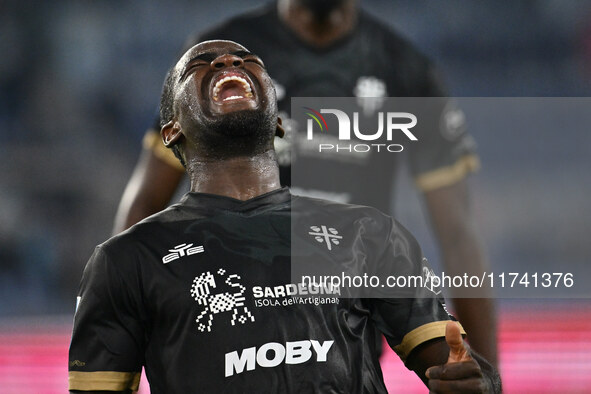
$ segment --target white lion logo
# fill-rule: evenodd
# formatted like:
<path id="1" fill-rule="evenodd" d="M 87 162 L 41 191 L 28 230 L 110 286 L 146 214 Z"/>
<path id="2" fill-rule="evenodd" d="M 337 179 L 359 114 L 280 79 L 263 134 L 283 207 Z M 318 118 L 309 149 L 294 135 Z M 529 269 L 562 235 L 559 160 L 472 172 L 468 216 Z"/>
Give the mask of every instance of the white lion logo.
<path id="1" fill-rule="evenodd" d="M 224 293 L 211 294 L 211 288 L 217 288 L 214 276 L 208 271 L 195 278 L 190 291 L 192 296 L 200 305 L 204 305 L 205 309 L 200 313 L 196 320 L 198 325 L 198 329 L 202 332 L 206 331 L 211 332 L 211 328 L 214 315 L 224 312 L 233 311 L 231 321 L 231 325 L 235 325 L 237 320 L 240 324 L 245 324 L 249 319 L 253 322 L 255 321 L 254 317 L 244 304 L 245 298 L 243 295 L 246 288 L 236 281 L 241 279 L 239 275 L 235 274 L 231 274 L 226 278 L 225 283 L 230 286 L 240 289 L 237 293 L 222 292 Z M 217 272 L 220 277 L 224 275 L 226 271 L 220 268 Z M 207 322 L 205 323 L 200 321 L 207 316 Z M 239 314 L 239 308 L 243 309 Z"/>

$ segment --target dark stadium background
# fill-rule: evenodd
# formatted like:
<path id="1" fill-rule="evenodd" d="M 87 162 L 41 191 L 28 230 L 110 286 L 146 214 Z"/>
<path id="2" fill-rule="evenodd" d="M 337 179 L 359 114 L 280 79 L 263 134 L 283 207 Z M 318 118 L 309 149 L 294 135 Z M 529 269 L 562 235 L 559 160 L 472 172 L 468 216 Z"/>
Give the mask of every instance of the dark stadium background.
<path id="1" fill-rule="evenodd" d="M 254 0 L 206 1 L 0 1 L 0 393 L 62 393 L 66 387 L 67 351 L 76 291 L 82 270 L 95 245 L 109 236 L 117 203 L 139 153 L 141 136 L 152 120 L 164 73 L 188 34 L 263 2 Z M 591 3 L 585 0 L 449 1 L 428 0 L 396 1 L 360 0 L 364 7 L 402 32 L 438 63 L 454 96 L 587 97 L 591 91 Z M 484 169 L 470 180 L 475 217 L 494 271 L 532 271 L 541 268 L 564 273 L 575 266 L 580 274 L 574 280 L 585 285 L 591 275 L 591 175 L 591 135 L 566 126 L 549 132 L 470 129 L 477 140 Z M 591 307 L 585 288 L 572 299 L 523 298 L 499 299 L 501 369 L 507 393 L 584 393 L 591 387 Z M 397 204 L 398 217 L 414 231 L 431 260 L 437 265 L 436 251 L 417 198 L 409 191 L 399 194 Z M 427 392 L 390 354 L 384 365 L 387 383 L 392 392 Z M 141 392 L 148 392 L 144 381 Z"/>

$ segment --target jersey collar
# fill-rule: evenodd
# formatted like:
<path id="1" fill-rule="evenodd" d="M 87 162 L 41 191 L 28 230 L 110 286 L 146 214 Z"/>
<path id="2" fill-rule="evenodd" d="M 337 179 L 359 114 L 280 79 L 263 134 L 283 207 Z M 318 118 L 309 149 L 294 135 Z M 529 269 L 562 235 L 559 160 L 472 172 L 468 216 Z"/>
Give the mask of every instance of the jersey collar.
<path id="1" fill-rule="evenodd" d="M 205 193 L 191 192 L 187 193 L 180 201 L 181 205 L 200 208 L 225 210 L 239 212 L 247 212 L 266 207 L 270 207 L 287 202 L 291 201 L 291 194 L 288 187 L 285 187 L 260 195 L 248 200 L 240 200 L 225 196 Z"/>

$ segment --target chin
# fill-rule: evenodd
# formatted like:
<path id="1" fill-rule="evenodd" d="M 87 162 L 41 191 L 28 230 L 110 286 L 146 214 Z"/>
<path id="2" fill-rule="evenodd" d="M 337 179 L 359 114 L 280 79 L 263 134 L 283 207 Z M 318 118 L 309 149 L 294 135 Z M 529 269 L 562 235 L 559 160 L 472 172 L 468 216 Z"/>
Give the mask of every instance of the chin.
<path id="1" fill-rule="evenodd" d="M 202 135 L 200 143 L 211 153 L 215 152 L 216 156 L 228 157 L 229 156 L 241 156 L 258 154 L 268 150 L 273 146 L 273 141 L 277 124 L 277 117 L 274 111 L 264 111 L 260 110 L 244 110 L 228 113 L 222 116 L 217 116 L 206 124 L 204 124 L 204 129 L 208 131 Z"/>
<path id="2" fill-rule="evenodd" d="M 246 109 L 227 113 L 222 116 L 217 117 L 212 126 L 211 130 L 229 136 L 246 136 L 258 134 L 264 131 L 265 127 L 264 126 L 269 122 L 263 111 L 252 109 Z"/>

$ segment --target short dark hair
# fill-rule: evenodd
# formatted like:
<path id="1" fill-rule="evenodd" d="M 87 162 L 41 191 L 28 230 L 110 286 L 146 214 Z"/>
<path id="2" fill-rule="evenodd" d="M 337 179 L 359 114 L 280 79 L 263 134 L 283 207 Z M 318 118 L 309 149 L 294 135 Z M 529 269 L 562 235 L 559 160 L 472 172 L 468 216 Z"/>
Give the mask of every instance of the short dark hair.
<path id="1" fill-rule="evenodd" d="M 163 84 L 160 103 L 160 114 L 159 112 L 160 120 L 159 125 L 162 127 L 173 119 L 174 115 L 174 89 L 175 83 L 174 79 L 176 74 L 173 66 L 167 73 Z M 178 143 L 168 146 L 168 148 L 172 150 L 174 154 L 184 167 L 186 168 L 186 164 L 182 154 Z"/>

